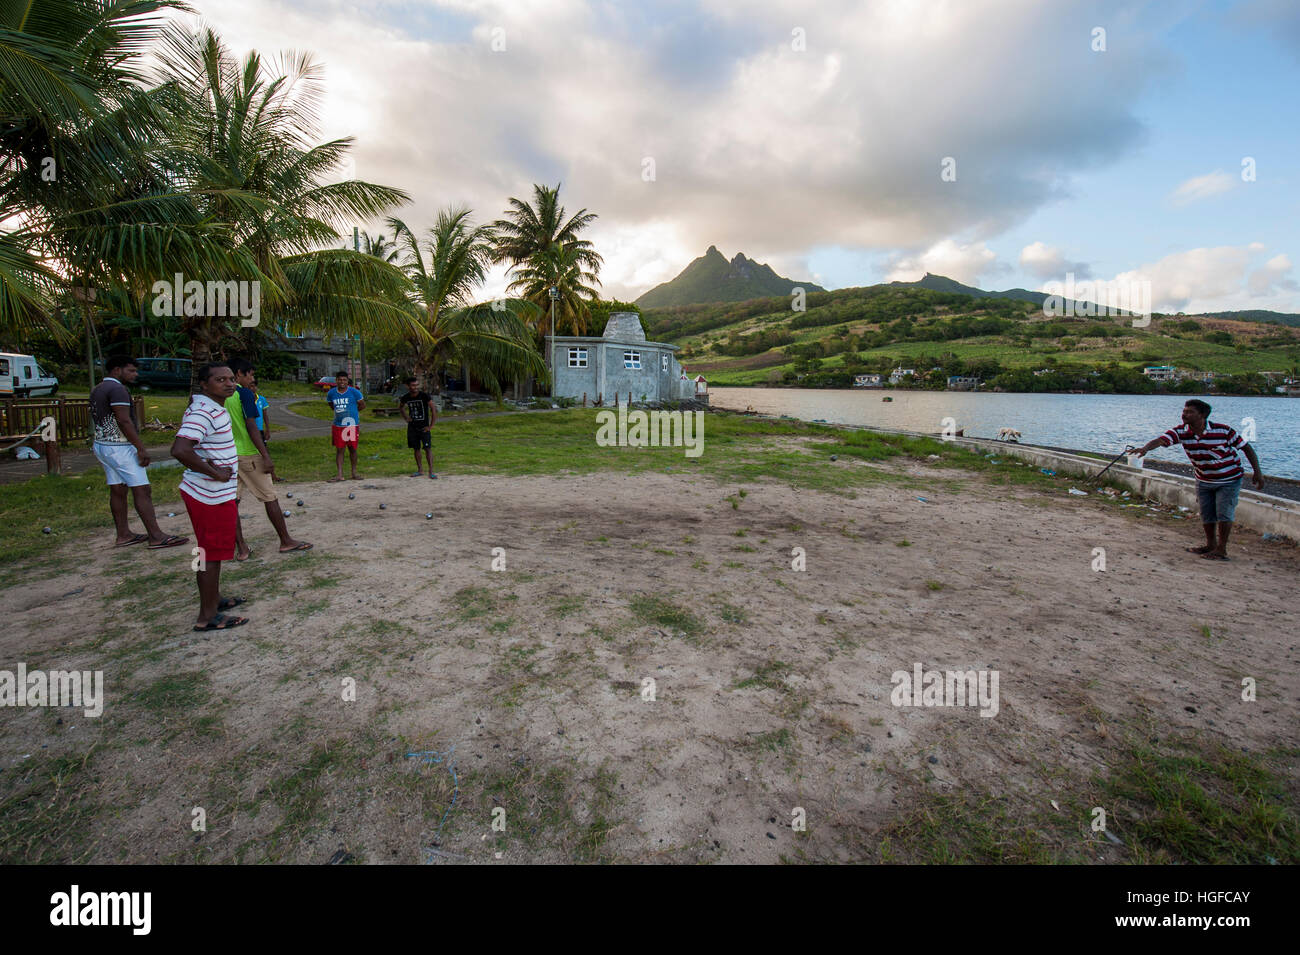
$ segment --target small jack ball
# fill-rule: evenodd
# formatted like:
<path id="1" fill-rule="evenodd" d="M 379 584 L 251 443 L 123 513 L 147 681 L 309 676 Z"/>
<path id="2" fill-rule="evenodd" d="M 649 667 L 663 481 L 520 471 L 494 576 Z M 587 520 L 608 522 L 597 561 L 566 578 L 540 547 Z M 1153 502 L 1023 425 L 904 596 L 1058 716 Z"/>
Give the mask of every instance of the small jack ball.
<path id="1" fill-rule="evenodd" d="M 355 494 L 353 493 L 349 493 L 348 495 L 348 499 L 351 500 L 351 499 L 355 499 Z"/>

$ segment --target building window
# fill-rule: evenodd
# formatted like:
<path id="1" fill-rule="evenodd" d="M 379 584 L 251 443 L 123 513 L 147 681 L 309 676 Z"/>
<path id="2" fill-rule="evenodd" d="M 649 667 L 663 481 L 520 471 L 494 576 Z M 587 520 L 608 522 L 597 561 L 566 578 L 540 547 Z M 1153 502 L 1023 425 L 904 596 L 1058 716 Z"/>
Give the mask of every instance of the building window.
<path id="1" fill-rule="evenodd" d="M 568 367 L 573 368 L 584 368 L 588 367 L 588 352 L 586 348 L 568 348 Z"/>
<path id="2" fill-rule="evenodd" d="M 626 350 L 623 357 L 625 369 L 640 370 L 642 366 L 641 363 L 641 356 L 639 351 Z"/>

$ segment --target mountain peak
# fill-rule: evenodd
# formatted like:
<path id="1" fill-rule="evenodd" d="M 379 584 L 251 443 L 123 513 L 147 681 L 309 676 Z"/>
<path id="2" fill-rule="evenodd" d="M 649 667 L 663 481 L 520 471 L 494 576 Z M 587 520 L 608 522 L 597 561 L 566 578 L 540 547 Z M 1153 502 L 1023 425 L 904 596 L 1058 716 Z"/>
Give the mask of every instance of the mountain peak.
<path id="1" fill-rule="evenodd" d="M 797 282 L 778 275 L 768 266 L 758 263 L 739 251 L 729 262 L 714 245 L 710 245 L 705 254 L 691 262 L 677 277 L 646 292 L 635 301 L 640 307 L 649 308 L 716 302 L 737 302 L 757 298 L 789 295 L 797 285 L 808 291 L 825 291 L 809 282 Z"/>

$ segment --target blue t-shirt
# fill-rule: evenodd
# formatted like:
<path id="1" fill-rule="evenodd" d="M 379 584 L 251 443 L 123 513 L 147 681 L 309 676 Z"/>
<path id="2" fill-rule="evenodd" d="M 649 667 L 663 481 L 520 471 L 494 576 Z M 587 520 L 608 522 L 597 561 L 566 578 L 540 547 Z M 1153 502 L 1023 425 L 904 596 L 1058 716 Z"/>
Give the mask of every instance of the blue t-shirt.
<path id="1" fill-rule="evenodd" d="M 354 387 L 349 386 L 345 392 L 341 393 L 335 388 L 331 388 L 326 394 L 327 399 L 331 404 L 334 410 L 334 426 L 345 427 L 349 425 L 359 425 L 359 410 L 358 403 L 364 399 L 362 393 Z"/>
<path id="2" fill-rule="evenodd" d="M 263 415 L 263 410 L 269 407 L 269 402 L 260 394 L 256 394 L 256 406 L 258 413 L 256 417 L 256 428 L 260 431 L 265 430 Z"/>

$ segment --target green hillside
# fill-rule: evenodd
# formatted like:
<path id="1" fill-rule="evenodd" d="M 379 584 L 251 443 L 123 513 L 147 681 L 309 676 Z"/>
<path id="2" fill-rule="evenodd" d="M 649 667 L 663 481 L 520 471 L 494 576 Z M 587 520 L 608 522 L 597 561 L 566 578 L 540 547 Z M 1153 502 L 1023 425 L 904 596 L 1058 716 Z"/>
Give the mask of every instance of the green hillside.
<path id="1" fill-rule="evenodd" d="M 715 246 L 710 246 L 704 255 L 692 261 L 677 277 L 646 292 L 635 301 L 641 308 L 658 308 L 692 304 L 737 302 L 770 296 L 789 296 L 794 287 L 801 287 L 809 292 L 825 290 L 808 282 L 798 282 L 778 276 L 769 266 L 749 260 L 740 252 L 729 262 Z"/>
<path id="2" fill-rule="evenodd" d="M 917 370 L 924 380 L 907 380 L 909 386 L 942 388 L 949 374 L 977 375 L 990 386 L 1019 391 L 1151 391 L 1153 386 L 1140 372 L 1145 365 L 1170 364 L 1189 371 L 1214 373 L 1219 389 L 1246 393 L 1272 390 L 1260 372 L 1300 373 L 1300 328 L 1206 317 L 1152 315 L 1149 327 L 1135 328 L 1128 317 L 1050 318 L 1031 302 L 920 287 L 916 282 L 808 294 L 804 312 L 792 312 L 789 297 L 651 310 L 645 316 L 652 338 L 682 345 L 681 359 L 691 373 L 703 373 L 716 385 L 795 385 L 809 387 L 849 387 L 854 374 L 887 372 L 899 365 Z M 1187 381 L 1173 387 L 1189 392 L 1205 390 L 1201 382 Z"/>

